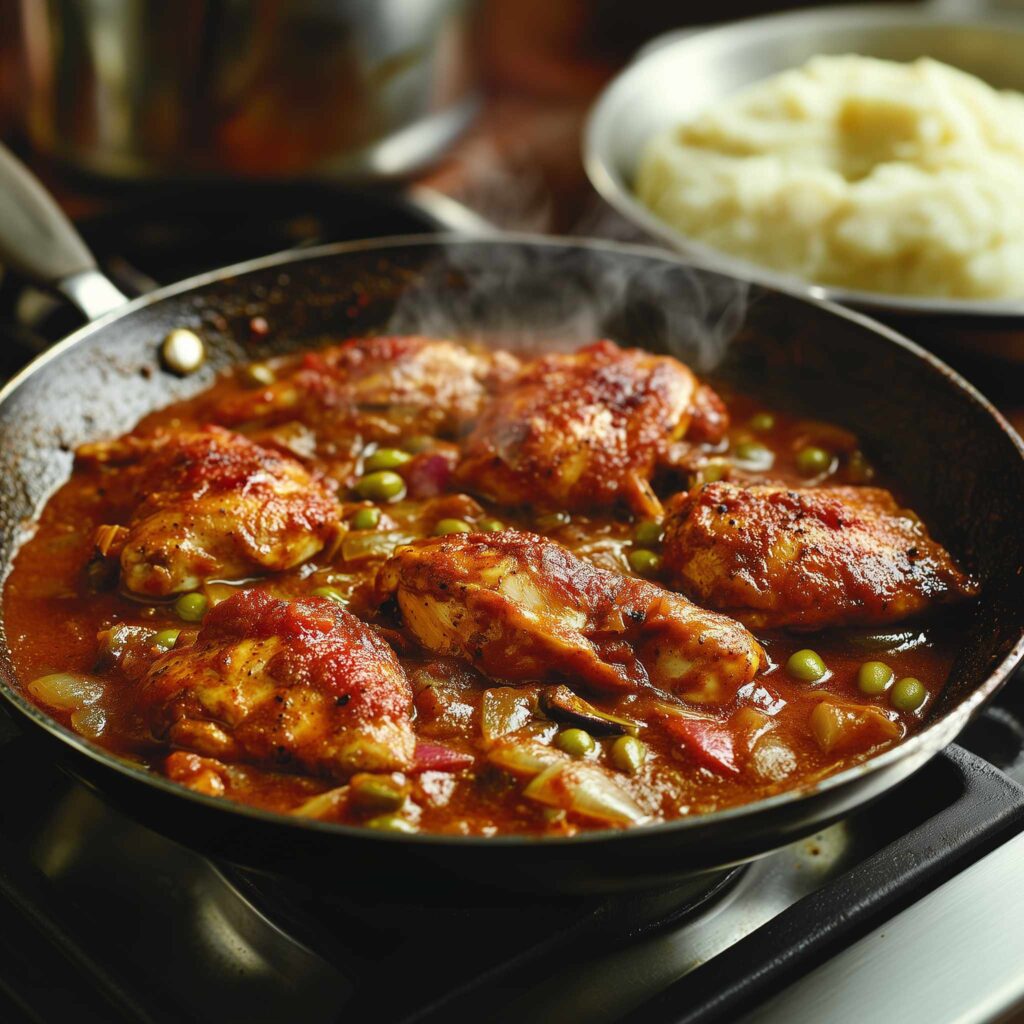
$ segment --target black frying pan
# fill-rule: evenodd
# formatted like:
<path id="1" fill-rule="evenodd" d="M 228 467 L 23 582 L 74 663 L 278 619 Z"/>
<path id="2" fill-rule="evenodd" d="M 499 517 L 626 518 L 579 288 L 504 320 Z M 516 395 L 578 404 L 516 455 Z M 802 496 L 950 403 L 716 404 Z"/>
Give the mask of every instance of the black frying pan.
<path id="1" fill-rule="evenodd" d="M 184 843 L 239 864 L 282 872 L 334 891 L 445 893 L 474 886 L 572 891 L 646 887 L 702 876 L 778 847 L 832 822 L 904 778 L 947 744 L 1010 673 L 1022 655 L 1024 612 L 1024 449 L 1020 440 L 983 398 L 941 362 L 889 330 L 851 312 L 696 270 L 658 251 L 609 244 L 523 238 L 398 238 L 275 255 L 177 284 L 122 306 L 67 223 L 21 167 L 0 150 L 0 257 L 72 297 L 87 314 L 104 314 L 41 357 L 0 392 L 0 570 L 5 576 L 25 525 L 69 473 L 76 444 L 126 431 L 146 412 L 206 387 L 217 372 L 235 362 L 383 329 L 477 336 L 520 347 L 580 343 L 605 334 L 625 344 L 675 352 L 697 368 L 767 401 L 837 422 L 861 435 L 870 458 L 903 485 L 903 494 L 984 586 L 978 606 L 959 612 L 970 619 L 966 642 L 926 728 L 906 743 L 818 784 L 734 809 L 625 832 L 593 832 L 565 839 L 405 836 L 276 815 L 196 794 L 108 753 L 53 721 L 23 696 L 14 677 L 6 638 L 0 633 L 0 692 L 25 726 L 45 740 L 73 773 L 137 819 Z M 177 326 L 194 327 L 208 343 L 209 361 L 196 375 L 180 379 L 159 368 L 158 342 Z M 254 314 L 267 318 L 271 333 L 254 343 L 248 324 Z"/>

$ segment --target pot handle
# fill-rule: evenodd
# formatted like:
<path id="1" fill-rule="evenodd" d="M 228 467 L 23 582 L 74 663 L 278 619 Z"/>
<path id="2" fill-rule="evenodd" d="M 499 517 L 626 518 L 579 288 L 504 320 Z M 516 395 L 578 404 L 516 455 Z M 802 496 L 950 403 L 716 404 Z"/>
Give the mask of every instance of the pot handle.
<path id="1" fill-rule="evenodd" d="M 52 197 L 28 169 L 4 147 L 0 144 L 0 261 L 36 284 L 59 292 L 72 302 L 90 321 L 125 304 L 129 300 L 99 270 L 93 257 L 78 233 Z"/>

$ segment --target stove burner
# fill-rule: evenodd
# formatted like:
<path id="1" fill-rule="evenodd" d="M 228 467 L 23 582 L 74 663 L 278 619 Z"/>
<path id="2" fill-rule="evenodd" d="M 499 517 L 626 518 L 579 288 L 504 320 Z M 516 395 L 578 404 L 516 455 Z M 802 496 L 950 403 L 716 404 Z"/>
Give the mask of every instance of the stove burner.
<path id="1" fill-rule="evenodd" d="M 743 874 L 744 867 L 717 873 L 668 890 L 603 897 L 551 898 L 508 896 L 491 905 L 446 906 L 431 901 L 426 880 L 423 905 L 390 904 L 387 893 L 351 891 L 343 902 L 330 903 L 330 895 L 304 890 L 289 880 L 268 878 L 229 867 L 224 874 L 253 907 L 359 984 L 345 1010 L 381 1011 L 383 993 L 387 993 L 388 1020 L 461 1020 L 461 1002 L 473 1003 L 483 988 L 529 988 L 566 957 L 577 960 L 686 922 L 724 896 Z M 402 987 L 392 985 L 397 970 L 401 973 Z M 453 976 L 452 961 L 458 961 L 458 973 Z"/>

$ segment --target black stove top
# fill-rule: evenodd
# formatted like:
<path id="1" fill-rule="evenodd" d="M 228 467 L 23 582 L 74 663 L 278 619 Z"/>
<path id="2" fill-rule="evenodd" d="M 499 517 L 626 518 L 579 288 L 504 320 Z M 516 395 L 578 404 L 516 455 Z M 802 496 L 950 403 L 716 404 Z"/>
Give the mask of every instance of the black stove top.
<path id="1" fill-rule="evenodd" d="M 385 895 L 361 890 L 341 906 L 296 884 L 214 864 L 119 815 L 44 759 L 44 753 L 7 723 L 0 733 L 0 776 L 22 782 L 6 796 L 0 821 L 0 1019 L 55 1021 L 219 1022 L 340 1021 L 359 1014 L 380 1021 L 571 1019 L 693 1022 L 729 1021 L 1024 828 L 1024 788 L 993 765 L 1012 753 L 1011 773 L 1024 778 L 1020 720 L 1004 707 L 985 713 L 964 737 L 976 752 L 955 745 L 875 804 L 806 842 L 721 877 L 709 891 L 673 890 L 643 895 L 451 908 L 430 905 L 428 878 L 424 906 L 390 906 Z M 686 971 L 676 983 L 645 994 L 628 984 L 617 988 L 618 1003 L 587 1006 L 588 966 L 665 941 L 668 935 L 677 946 L 719 944 L 704 964 L 659 964 L 656 971 Z M 579 1017 L 543 1013 L 546 998 L 567 972 Z M 745 927 L 721 929 L 732 908 L 767 900 L 770 918 L 760 924 L 756 907 Z"/>
<path id="2" fill-rule="evenodd" d="M 878 802 L 815 837 L 719 877 L 704 891 L 683 888 L 649 894 L 452 908 L 430 903 L 430 878 L 423 879 L 423 906 L 388 905 L 385 894 L 356 890 L 341 906 L 295 884 L 213 863 L 125 819 L 60 771 L 4 718 L 0 718 L 0 777 L 16 780 L 0 810 L 0 1020 L 56 1021 L 330 1022 L 358 1015 L 380 1021 L 542 1020 L 731 1021 L 1024 829 L 1024 752 L 1024 705 L 1009 687 L 1001 701 L 969 726 L 961 741 Z M 125 293 L 135 294 L 199 271 L 289 247 L 368 236 L 429 231 L 439 226 L 431 215 L 401 196 L 344 193 L 331 188 L 245 185 L 141 195 L 80 226 L 103 267 Z M 9 276 L 0 287 L 0 347 L 7 372 L 79 322 L 74 312 Z"/>

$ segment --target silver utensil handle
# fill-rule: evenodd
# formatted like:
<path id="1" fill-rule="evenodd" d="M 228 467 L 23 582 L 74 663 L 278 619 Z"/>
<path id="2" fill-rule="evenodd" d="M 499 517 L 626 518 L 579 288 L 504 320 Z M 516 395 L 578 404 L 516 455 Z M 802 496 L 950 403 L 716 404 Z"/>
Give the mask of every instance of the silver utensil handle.
<path id="1" fill-rule="evenodd" d="M 37 284 L 61 292 L 91 321 L 129 301 L 98 269 L 94 258 L 73 226 L 54 200 L 27 168 L 0 144 L 0 262 Z"/>

